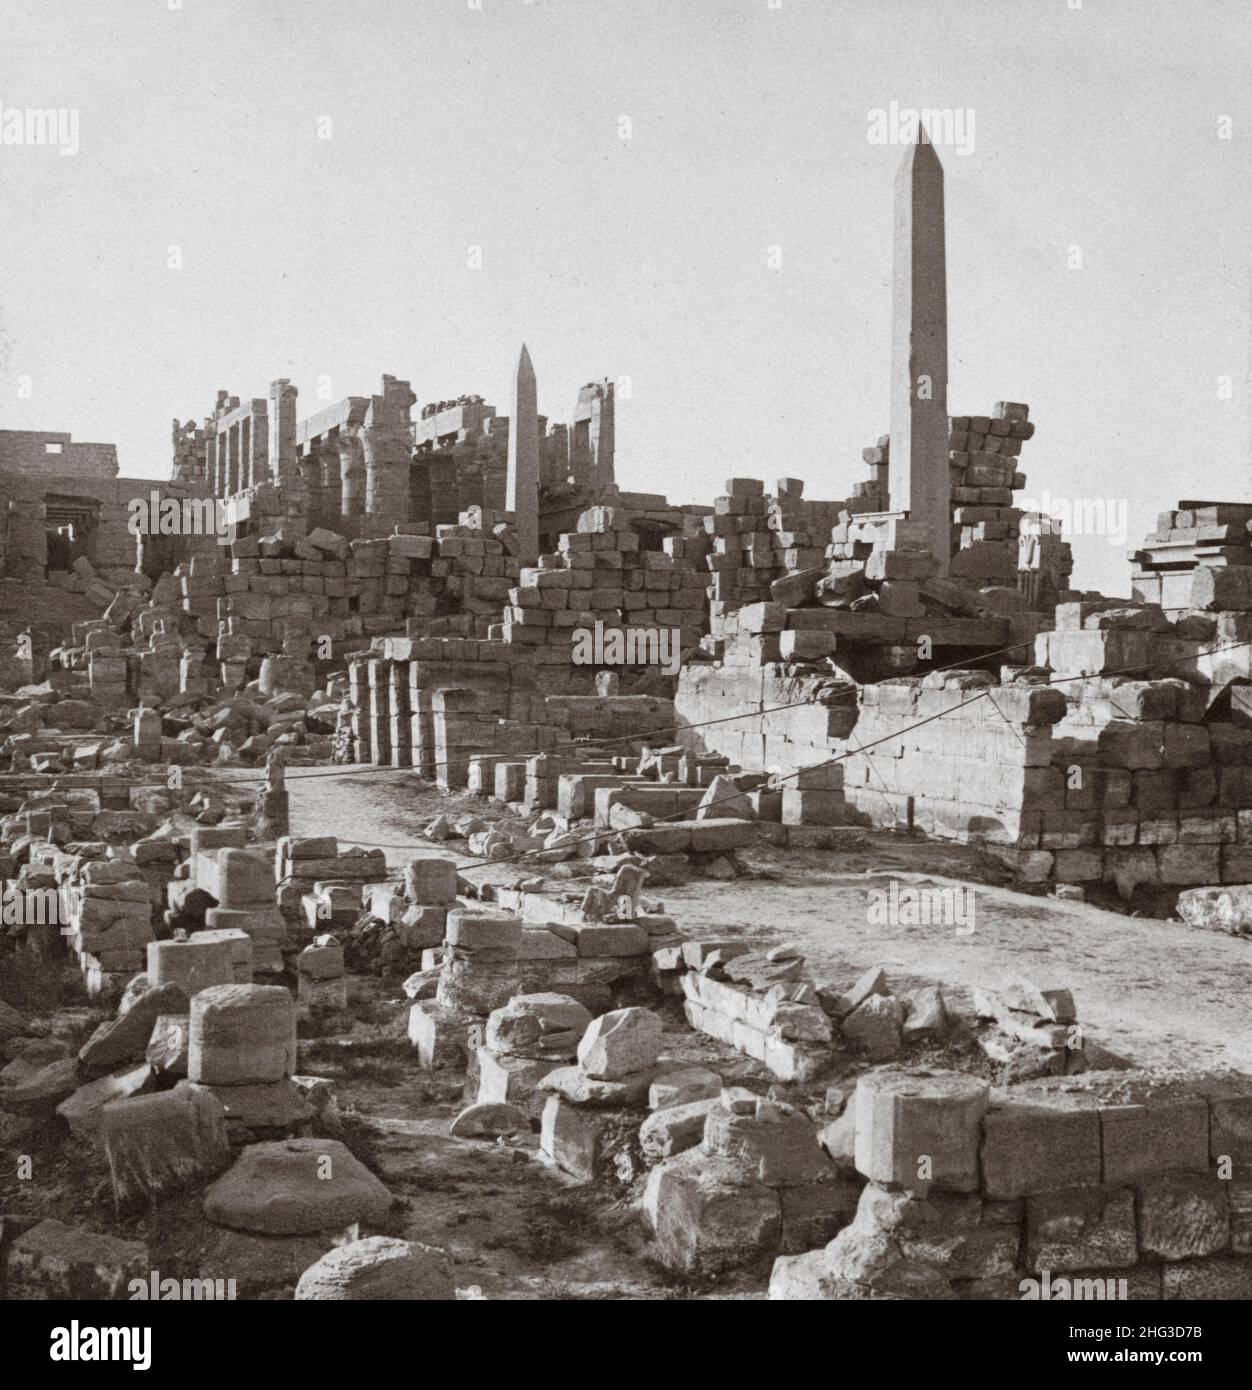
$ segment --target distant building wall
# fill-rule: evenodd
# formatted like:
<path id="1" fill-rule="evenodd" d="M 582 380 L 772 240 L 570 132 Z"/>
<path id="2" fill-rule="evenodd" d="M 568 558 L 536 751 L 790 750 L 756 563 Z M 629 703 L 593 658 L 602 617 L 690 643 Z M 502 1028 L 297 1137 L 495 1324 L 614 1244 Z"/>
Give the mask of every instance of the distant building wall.
<path id="1" fill-rule="evenodd" d="M 0 430 L 0 471 L 42 476 L 52 474 L 63 476 L 103 479 L 116 478 L 119 469 L 116 446 L 111 444 L 75 442 L 68 433 L 36 431 L 18 431 Z"/>

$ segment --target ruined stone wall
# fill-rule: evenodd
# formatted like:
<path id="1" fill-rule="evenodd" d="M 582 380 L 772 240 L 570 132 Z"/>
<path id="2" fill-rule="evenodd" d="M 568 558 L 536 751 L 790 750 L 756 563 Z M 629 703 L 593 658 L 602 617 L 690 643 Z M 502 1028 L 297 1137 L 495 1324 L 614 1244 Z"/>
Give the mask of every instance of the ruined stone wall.
<path id="1" fill-rule="evenodd" d="M 117 446 L 110 444 L 75 442 L 68 433 L 0 430 L 0 473 L 13 472 L 41 478 L 49 474 L 100 480 L 115 478 L 118 472 Z"/>

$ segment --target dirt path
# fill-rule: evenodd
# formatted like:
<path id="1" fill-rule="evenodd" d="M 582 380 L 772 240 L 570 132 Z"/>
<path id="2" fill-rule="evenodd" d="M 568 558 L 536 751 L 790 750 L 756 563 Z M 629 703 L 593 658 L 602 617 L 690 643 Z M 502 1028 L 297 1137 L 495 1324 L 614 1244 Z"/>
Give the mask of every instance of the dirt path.
<path id="1" fill-rule="evenodd" d="M 882 964 L 895 982 L 944 984 L 950 1002 L 963 1011 L 972 1007 L 972 987 L 994 983 L 999 975 L 1019 973 L 1072 988 L 1080 1018 L 1095 1040 L 1140 1064 L 1252 1070 L 1252 1035 L 1247 1002 L 1252 986 L 1252 942 L 1160 920 L 1127 917 L 1088 905 L 1032 896 L 981 884 L 974 885 L 973 932 L 963 936 L 951 925 L 892 925 L 869 921 L 869 889 L 887 890 L 893 874 L 904 886 L 920 876 L 907 874 L 910 852 L 930 847 L 905 845 L 894 855 L 897 865 L 832 865 L 829 853 L 756 853 L 749 857 L 770 876 L 720 884 L 700 883 L 664 891 L 664 900 L 685 931 L 700 936 L 750 934 L 771 942 L 792 941 L 804 949 L 816 973 L 849 983 L 863 968 Z M 960 886 L 959 880 L 921 874 L 922 882 Z"/>
<path id="2" fill-rule="evenodd" d="M 701 937 L 746 934 L 773 942 L 790 940 L 803 947 L 818 971 L 846 980 L 870 965 L 882 964 L 903 983 L 937 982 L 947 986 L 956 1008 L 969 1008 L 972 988 L 1007 972 L 1033 973 L 1072 987 L 1082 1020 L 1099 1042 L 1144 1064 L 1252 1069 L 1252 1027 L 1247 1020 L 1247 1000 L 1252 989 L 1252 943 L 1153 919 L 1131 918 L 1083 904 L 1030 896 L 980 884 L 975 888 L 973 933 L 958 936 L 952 927 L 871 924 L 867 912 L 867 890 L 913 872 L 948 875 L 933 882 L 958 882 L 977 856 L 967 849 L 884 838 L 847 853 L 758 850 L 749 857 L 764 876 L 728 882 L 701 881 L 659 892 L 684 931 Z M 336 834 L 345 842 L 415 847 L 386 849 L 389 865 L 421 855 L 450 852 L 418 841 L 419 828 L 441 811 L 475 804 L 439 792 L 403 771 L 344 772 L 304 780 L 305 768 L 290 771 L 293 834 Z"/>

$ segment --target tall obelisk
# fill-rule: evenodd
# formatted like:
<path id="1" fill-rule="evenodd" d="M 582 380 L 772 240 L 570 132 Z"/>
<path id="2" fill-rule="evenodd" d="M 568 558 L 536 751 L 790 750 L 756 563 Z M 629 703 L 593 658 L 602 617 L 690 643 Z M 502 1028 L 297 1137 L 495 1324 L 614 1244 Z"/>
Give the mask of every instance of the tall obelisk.
<path id="1" fill-rule="evenodd" d="M 912 520 L 922 524 L 942 574 L 948 571 L 951 529 L 947 397 L 948 372 L 946 275 L 943 168 L 927 135 L 919 122 L 917 143 L 910 147 L 900 168 L 895 184 L 893 322 L 889 468 L 891 512 L 907 512 Z"/>
<path id="2" fill-rule="evenodd" d="M 507 454 L 508 507 L 514 514 L 514 528 L 519 564 L 534 565 L 538 558 L 539 445 L 536 378 L 527 349 L 523 343 L 514 382 Z"/>

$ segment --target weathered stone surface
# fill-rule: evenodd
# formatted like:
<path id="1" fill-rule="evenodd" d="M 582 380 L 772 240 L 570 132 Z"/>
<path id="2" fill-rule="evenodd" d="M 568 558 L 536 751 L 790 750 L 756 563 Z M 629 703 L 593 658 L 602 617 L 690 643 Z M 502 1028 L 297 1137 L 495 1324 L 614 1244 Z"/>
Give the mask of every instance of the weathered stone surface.
<path id="1" fill-rule="evenodd" d="M 152 1083 L 153 1069 L 145 1062 L 135 1066 L 121 1068 L 89 1082 L 79 1088 L 56 1107 L 56 1112 L 67 1124 L 73 1134 L 80 1138 L 93 1139 L 100 1127 L 104 1107 L 109 1103 L 137 1096 Z"/>
<path id="2" fill-rule="evenodd" d="M 1163 1282 L 1161 1296 L 1165 1299 L 1196 1301 L 1252 1301 L 1252 1259 L 1219 1256 L 1214 1258 L 1190 1260 L 1178 1263 L 1167 1263 L 1162 1266 Z"/>
<path id="3" fill-rule="evenodd" d="M 541 1116 L 540 1152 L 557 1166 L 580 1181 L 589 1182 L 599 1175 L 603 1161 L 603 1143 L 605 1132 L 603 1120 L 593 1112 L 586 1111 L 557 1094 L 549 1096 Z"/>
<path id="4" fill-rule="evenodd" d="M 290 991 L 280 986 L 242 985 L 220 985 L 200 991 L 191 1001 L 191 1029 L 188 1066 L 190 1079 L 210 1084 L 239 1085 L 277 1081 L 293 1073 L 296 1057 L 296 1026 L 295 1003 Z"/>
<path id="5" fill-rule="evenodd" d="M 666 1073 L 653 1082 L 649 1092 L 649 1107 L 655 1109 L 687 1104 L 720 1096 L 723 1084 L 720 1075 L 705 1068 L 693 1067 Z"/>
<path id="6" fill-rule="evenodd" d="M 654 1075 L 653 1068 L 612 1080 L 590 1077 L 579 1065 L 554 1069 L 548 1073 L 539 1084 L 542 1091 L 558 1094 L 573 1103 L 594 1106 L 631 1106 L 640 1104 L 645 1100 Z"/>
<path id="7" fill-rule="evenodd" d="M 302 1138 L 252 1145 L 244 1149 L 234 1166 L 211 1186 L 204 1196 L 204 1212 L 208 1221 L 235 1229 L 277 1235 L 307 1234 L 317 1231 L 337 1231 L 355 1223 L 380 1221 L 393 1201 L 384 1185 L 337 1140 Z"/>
<path id="8" fill-rule="evenodd" d="M 757 1101 L 752 1114 L 735 1114 L 720 1104 L 711 1108 L 706 1121 L 702 1147 L 706 1153 L 734 1159 L 749 1173 L 761 1181 L 774 1186 L 802 1184 L 833 1177 L 833 1168 L 827 1156 L 817 1143 L 817 1126 L 806 1114 L 791 1107 L 767 1101 Z"/>
<path id="9" fill-rule="evenodd" d="M 475 1103 L 460 1112 L 453 1121 L 448 1132 L 454 1137 L 474 1137 L 485 1138 L 530 1132 L 530 1125 L 526 1114 L 517 1106 L 505 1103 Z"/>
<path id="10" fill-rule="evenodd" d="M 484 1044 L 494 1052 L 530 1058 L 574 1059 L 579 1042 L 592 1022 L 592 1013 L 573 998 L 557 993 L 517 995 L 503 1007 L 492 1012 L 487 1021 Z"/>
<path id="11" fill-rule="evenodd" d="M 979 1079 L 954 1072 L 913 1073 L 892 1069 L 876 1069 L 859 1078 L 855 1100 L 855 1152 L 857 1169 L 868 1179 L 924 1192 L 932 1188 L 969 1193 L 978 1189 L 978 1154 L 982 1119 L 988 1104 L 989 1086 Z"/>
<path id="12" fill-rule="evenodd" d="M 144 1057 L 156 1072 L 176 1076 L 186 1076 L 189 1056 L 190 1019 L 188 1014 L 162 1014 L 155 1019 Z"/>
<path id="13" fill-rule="evenodd" d="M 186 1081 L 179 1082 L 176 1088 L 210 1092 L 222 1106 L 228 1120 L 256 1133 L 257 1137 L 274 1138 L 276 1133 L 288 1132 L 313 1118 L 314 1108 L 304 1092 L 290 1077 L 274 1082 L 239 1085 L 208 1085 Z"/>
<path id="14" fill-rule="evenodd" d="M 60 1103 L 73 1094 L 83 1082 L 76 1057 L 66 1057 L 49 1063 L 27 1079 L 14 1086 L 0 1087 L 0 1107 L 16 1115 L 32 1119 L 43 1119 L 52 1115 Z"/>
<path id="15" fill-rule="evenodd" d="M 160 1015 L 185 1013 L 188 1007 L 187 997 L 177 985 L 165 984 L 149 989 L 139 996 L 127 1011 L 112 1021 L 101 1024 L 79 1052 L 79 1063 L 89 1074 L 110 1070 L 126 1062 L 143 1058 L 156 1021 Z"/>
<path id="16" fill-rule="evenodd" d="M 628 1077 L 654 1066 L 660 1051 L 663 1028 L 660 1018 L 650 1010 L 636 1007 L 617 1010 L 596 1018 L 585 1033 L 577 1049 L 579 1065 L 590 1077 L 601 1080 L 610 1080 Z"/>
<path id="17" fill-rule="evenodd" d="M 864 1051 L 873 1062 L 890 1061 L 899 1055 L 902 1049 L 903 1026 L 905 1015 L 904 1007 L 896 997 L 876 994 L 869 997 L 841 1022 L 843 1038 Z"/>
<path id="18" fill-rule="evenodd" d="M 1083 1106 L 1080 1097 L 1033 1095 L 1028 1099 L 1016 1100 L 1000 1099 L 1012 1093 L 998 1092 L 984 1118 L 981 1154 L 984 1192 L 994 1198 L 1009 1198 L 1081 1186 L 1097 1186 L 1101 1180 L 1100 1112 L 1093 1105 Z"/>
<path id="19" fill-rule="evenodd" d="M 133 1279 L 147 1279 L 150 1266 L 149 1250 L 143 1243 L 87 1232 L 48 1217 L 14 1239 L 7 1252 L 5 1296 L 10 1300 L 119 1300 L 129 1298 L 128 1284 Z"/>
<path id="20" fill-rule="evenodd" d="M 1159 1177 L 1142 1183 L 1137 1190 L 1136 1209 L 1140 1250 L 1166 1260 L 1180 1260 L 1215 1254 L 1227 1248 L 1229 1240 L 1228 1184 L 1211 1174 L 1179 1174 Z"/>
<path id="21" fill-rule="evenodd" d="M 655 1162 L 682 1152 L 701 1143 L 708 1113 L 718 1102 L 716 1097 L 669 1105 L 654 1111 L 640 1127 L 640 1146 L 645 1157 Z"/>
<path id="22" fill-rule="evenodd" d="M 667 1268 L 688 1273 L 714 1274 L 747 1267 L 776 1252 L 781 1233 L 781 1203 L 777 1192 L 746 1175 L 742 1165 L 728 1159 L 709 1156 L 701 1150 L 690 1150 L 653 1167 L 647 1182 L 643 1202 L 644 1217 L 656 1237 L 658 1257 Z"/>
<path id="23" fill-rule="evenodd" d="M 830 1273 L 825 1249 L 816 1249 L 802 1254 L 781 1256 L 775 1260 L 769 1281 L 768 1298 L 772 1301 L 839 1301 L 869 1297 L 868 1290 L 857 1294 L 857 1286 L 835 1279 Z"/>
<path id="24" fill-rule="evenodd" d="M 414 1242 L 374 1235 L 333 1248 L 302 1273 L 294 1294 L 297 1301 L 443 1301 L 455 1299 L 455 1285 L 451 1262 L 446 1251 Z"/>
<path id="25" fill-rule="evenodd" d="M 1118 1268 L 1135 1264 L 1138 1258 L 1134 1195 L 1128 1188 L 1081 1188 L 1029 1197 L 1026 1202 L 1027 1224 L 1027 1259 L 1031 1270 L 1093 1269 Z"/>
<path id="26" fill-rule="evenodd" d="M 120 1201 L 138 1194 L 151 1197 L 221 1172 L 230 1163 L 230 1147 L 226 1136 L 225 1111 L 216 1097 L 202 1089 L 175 1090 L 110 1102 L 103 1107 L 99 1128 L 115 1196 Z"/>

